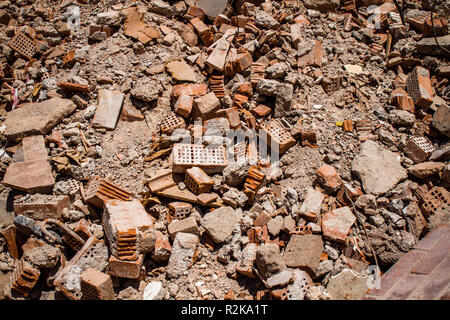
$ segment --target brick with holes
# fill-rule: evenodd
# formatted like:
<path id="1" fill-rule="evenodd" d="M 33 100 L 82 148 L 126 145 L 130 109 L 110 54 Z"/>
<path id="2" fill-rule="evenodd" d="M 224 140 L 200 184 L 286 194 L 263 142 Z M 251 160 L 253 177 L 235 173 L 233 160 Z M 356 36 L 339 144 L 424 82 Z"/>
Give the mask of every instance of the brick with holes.
<path id="1" fill-rule="evenodd" d="M 174 239 L 177 233 L 181 232 L 186 233 L 190 233 L 194 234 L 199 235 L 199 229 L 196 221 L 194 217 L 188 217 L 188 218 L 177 220 L 172 221 L 168 226 L 168 232 L 172 240 Z"/>
<path id="2" fill-rule="evenodd" d="M 34 56 L 36 52 L 35 45 L 33 39 L 32 39 L 23 33 L 19 31 L 18 31 L 11 40 L 8 45 L 11 48 L 15 51 L 29 59 L 30 59 Z"/>
<path id="3" fill-rule="evenodd" d="M 326 93 L 330 94 L 334 92 L 339 90 L 341 87 L 341 77 L 339 76 L 336 76 L 332 77 L 326 78 L 322 80 L 321 84 L 323 88 Z"/>
<path id="4" fill-rule="evenodd" d="M 193 107 L 194 99 L 192 96 L 186 95 L 181 95 L 176 102 L 174 106 L 174 112 L 187 119 L 190 115 Z"/>
<path id="5" fill-rule="evenodd" d="M 88 183 L 86 190 L 85 198 L 87 202 L 99 208 L 103 208 L 105 200 L 118 199 L 125 201 L 131 199 L 131 194 L 118 186 L 107 180 L 103 179 L 99 176 L 94 176 Z"/>
<path id="6" fill-rule="evenodd" d="M 278 148 L 277 152 L 281 155 L 285 153 L 290 148 L 295 145 L 296 141 L 289 132 L 287 132 L 276 120 L 272 120 L 260 126 L 260 129 L 267 135 L 267 139 L 268 145 L 272 148 Z"/>
<path id="7" fill-rule="evenodd" d="M 81 272 L 90 268 L 102 271 L 108 266 L 108 249 L 103 240 L 99 240 L 92 236 L 87 240 L 83 246 L 63 268 L 58 271 L 55 277 L 54 284 L 67 298 L 74 300 L 80 300 L 82 296 L 80 288 Z"/>
<path id="8" fill-rule="evenodd" d="M 435 213 L 440 207 L 445 206 L 450 209 L 450 194 L 445 188 L 436 186 L 431 189 L 424 197 L 423 202 L 421 205 L 422 211 L 427 218 Z"/>
<path id="9" fill-rule="evenodd" d="M 414 102 L 415 106 L 420 107 L 426 109 L 432 104 L 433 98 L 433 90 L 431 85 L 430 74 L 429 70 L 425 68 L 420 66 L 416 66 L 413 70 L 408 76 L 407 81 L 407 92 L 412 98 Z"/>
<path id="10" fill-rule="evenodd" d="M 199 195 L 199 194 L 209 192 L 214 184 L 214 180 L 205 173 L 205 171 L 198 167 L 194 167 L 186 170 L 185 183 L 186 185 L 194 194 Z"/>
<path id="11" fill-rule="evenodd" d="M 423 137 L 412 137 L 403 150 L 404 153 L 412 160 L 416 163 L 419 163 L 427 160 L 430 155 L 435 151 L 435 147 L 431 144 L 427 138 Z"/>
<path id="12" fill-rule="evenodd" d="M 170 212 L 174 219 L 178 219 L 180 220 L 186 218 L 190 213 L 192 211 L 193 207 L 190 203 L 182 202 L 170 202 L 168 206 Z"/>
<path id="13" fill-rule="evenodd" d="M 223 146 L 209 147 L 204 147 L 203 145 L 189 144 L 183 144 L 179 143 L 173 145 L 172 158 L 173 172 L 178 173 L 184 173 L 187 169 L 195 166 L 203 169 L 206 173 L 211 174 L 221 172 L 228 165 L 226 155 L 225 149 Z"/>
<path id="14" fill-rule="evenodd" d="M 323 238 L 340 243 L 344 243 L 347 236 L 352 226 L 356 220 L 356 218 L 351 211 L 349 207 L 344 207 L 337 209 L 333 210 L 325 214 L 322 218 L 322 226 Z"/>
<path id="15" fill-rule="evenodd" d="M 184 129 L 186 128 L 186 124 L 183 118 L 178 116 L 174 113 L 172 112 L 167 115 L 162 121 L 160 126 L 162 135 L 163 134 L 170 135 L 174 132 L 175 129 Z"/>
<path id="16" fill-rule="evenodd" d="M 81 275 L 81 291 L 83 295 L 82 298 L 84 300 L 114 300 L 115 296 L 112 281 L 110 276 L 106 274 L 95 269 L 90 268 L 84 271 Z"/>
<path id="17" fill-rule="evenodd" d="M 327 189 L 334 192 L 338 190 L 338 188 L 343 184 L 342 180 L 336 171 L 335 168 L 329 165 L 325 164 L 316 171 L 316 176 L 320 184 Z"/>
<path id="18" fill-rule="evenodd" d="M 148 243 L 153 241 L 152 231 L 154 222 L 152 217 L 148 215 L 140 201 L 136 200 L 131 201 L 111 200 L 105 201 L 102 223 L 109 246 L 112 254 L 122 260 L 129 260 L 133 261 L 137 259 L 137 254 L 143 252 L 147 252 L 149 248 Z"/>
<path id="19" fill-rule="evenodd" d="M 211 92 L 207 94 L 194 100 L 194 104 L 193 117 L 195 118 L 199 117 L 204 118 L 208 118 L 206 117 L 210 116 L 220 108 L 220 102 L 219 100 L 214 93 L 215 92 Z"/>
<path id="20" fill-rule="evenodd" d="M 39 278 L 40 274 L 40 270 L 22 258 L 20 259 L 13 272 L 11 276 L 11 289 L 19 293 L 25 297 L 29 295 L 29 294 L 36 284 Z"/>

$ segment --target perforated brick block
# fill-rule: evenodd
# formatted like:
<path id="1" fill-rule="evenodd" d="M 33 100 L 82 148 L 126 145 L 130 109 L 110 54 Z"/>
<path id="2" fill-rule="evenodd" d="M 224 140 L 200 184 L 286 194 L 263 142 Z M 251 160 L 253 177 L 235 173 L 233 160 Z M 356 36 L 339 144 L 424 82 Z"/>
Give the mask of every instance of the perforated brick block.
<path id="1" fill-rule="evenodd" d="M 436 212 L 440 207 L 444 206 L 450 210 L 450 194 L 445 188 L 439 187 L 433 187 L 424 197 L 422 205 L 422 210 L 426 217 L 428 217 Z"/>
<path id="2" fill-rule="evenodd" d="M 63 268 L 59 270 L 55 277 L 54 284 L 67 298 L 74 300 L 80 300 L 82 296 L 81 290 L 74 288 L 72 284 L 76 281 L 80 281 L 80 274 L 74 276 L 73 270 L 80 269 L 83 271 L 92 268 L 102 270 L 107 266 L 108 248 L 103 240 L 99 240 L 92 236 L 87 240 L 83 246 Z"/>
<path id="3" fill-rule="evenodd" d="M 137 200 L 130 201 L 110 200 L 105 203 L 102 223 L 109 246 L 112 254 L 121 260 L 133 261 L 137 259 L 138 247 L 142 249 L 138 241 L 145 242 L 145 234 L 153 228 L 153 221 L 146 211 L 142 204 Z"/>
<path id="4" fill-rule="evenodd" d="M 39 278 L 40 274 L 40 270 L 34 267 L 28 262 L 22 258 L 17 265 L 14 270 L 11 277 L 11 289 L 16 291 L 26 297 L 35 286 Z"/>
<path id="5" fill-rule="evenodd" d="M 175 129 L 179 128 L 183 129 L 186 128 L 186 124 L 183 118 L 182 118 L 178 116 L 174 113 L 170 113 L 163 119 L 160 126 L 161 130 L 162 133 L 168 135 L 172 134 Z"/>
<path id="6" fill-rule="evenodd" d="M 209 192 L 214 184 L 214 180 L 205 173 L 201 168 L 197 167 L 193 167 L 186 170 L 185 183 L 186 185 L 194 194 L 199 195 L 199 194 Z"/>
<path id="7" fill-rule="evenodd" d="M 70 200 L 68 196 L 55 196 L 50 199 L 44 199 L 40 196 L 35 195 L 31 195 L 29 199 L 25 202 L 21 202 L 15 201 L 13 205 L 14 211 L 16 215 L 23 215 L 31 218 L 37 220 L 44 220 L 50 218 L 58 219 L 62 216 L 62 212 L 64 208 L 70 208 Z"/>
<path id="8" fill-rule="evenodd" d="M 35 55 L 36 51 L 35 45 L 33 40 L 22 32 L 16 32 L 15 36 L 12 38 L 8 45 L 15 51 L 29 59 L 30 59 Z"/>
<path id="9" fill-rule="evenodd" d="M 421 107 L 425 109 L 429 107 L 432 103 L 433 99 L 433 90 L 431 85 L 430 74 L 428 70 L 418 65 L 408 76 L 407 81 L 407 91 L 413 100 L 416 106 Z"/>
<path id="10" fill-rule="evenodd" d="M 168 206 L 170 212 L 174 219 L 176 219 L 180 220 L 185 218 L 189 215 L 192 210 L 193 206 L 189 203 L 181 202 L 170 202 Z"/>
<path id="11" fill-rule="evenodd" d="M 339 90 L 341 87 L 341 77 L 337 76 L 336 77 L 332 77 L 324 79 L 321 83 L 324 90 L 326 92 L 329 94 Z"/>
<path id="12" fill-rule="evenodd" d="M 290 148 L 295 145 L 296 141 L 289 132 L 288 132 L 275 120 L 271 120 L 271 121 L 261 125 L 261 130 L 265 131 L 267 135 L 267 142 L 271 148 L 277 148 L 280 155 L 286 152 Z"/>
<path id="13" fill-rule="evenodd" d="M 416 163 L 419 163 L 427 160 L 430 155 L 435 151 L 435 147 L 424 137 L 413 137 L 408 143 L 405 147 L 403 151 L 406 155 Z"/>
<path id="14" fill-rule="evenodd" d="M 107 180 L 102 178 L 99 176 L 94 176 L 88 183 L 85 197 L 87 202 L 99 208 L 103 208 L 103 205 L 106 200 L 117 199 L 125 201 L 131 199 L 131 194 L 126 191 L 118 186 Z"/>
<path id="15" fill-rule="evenodd" d="M 81 274 L 81 291 L 83 295 L 82 298 L 84 300 L 114 300 L 115 296 L 112 281 L 110 276 L 106 274 L 95 269 L 90 268 L 92 269 L 88 269 Z"/>
<path id="16" fill-rule="evenodd" d="M 189 144 L 180 144 L 174 144 L 172 155 L 173 172 L 178 173 L 184 173 L 187 169 L 195 166 L 201 168 L 208 173 L 217 173 L 222 171 L 227 166 L 227 162 L 225 149 L 223 146 L 211 147 L 204 147 L 203 145 Z"/>

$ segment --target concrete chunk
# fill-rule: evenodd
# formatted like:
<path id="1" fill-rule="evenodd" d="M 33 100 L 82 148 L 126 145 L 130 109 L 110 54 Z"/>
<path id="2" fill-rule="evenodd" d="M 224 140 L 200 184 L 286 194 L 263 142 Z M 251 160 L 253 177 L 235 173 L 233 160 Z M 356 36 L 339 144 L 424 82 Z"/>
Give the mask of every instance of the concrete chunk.
<path id="1" fill-rule="evenodd" d="M 39 103 L 30 103 L 21 108 L 15 109 L 8 113 L 5 123 L 6 127 L 5 135 L 8 140 L 16 140 L 31 135 L 41 135 L 46 134 L 66 117 L 76 110 L 76 106 L 70 99 L 53 98 Z"/>
<path id="2" fill-rule="evenodd" d="M 201 224 L 205 229 L 208 234 L 212 239 L 216 243 L 220 243 L 225 241 L 232 233 L 233 226 L 240 223 L 240 219 L 236 212 L 231 207 L 227 206 L 228 207 L 222 207 L 215 210 L 206 214 L 201 220 Z"/>
<path id="3" fill-rule="evenodd" d="M 104 128 L 111 130 L 115 129 L 122 107 L 124 99 L 124 94 L 117 91 L 113 91 L 102 89 L 98 93 L 98 104 L 97 108 L 92 124 L 93 127 Z"/>

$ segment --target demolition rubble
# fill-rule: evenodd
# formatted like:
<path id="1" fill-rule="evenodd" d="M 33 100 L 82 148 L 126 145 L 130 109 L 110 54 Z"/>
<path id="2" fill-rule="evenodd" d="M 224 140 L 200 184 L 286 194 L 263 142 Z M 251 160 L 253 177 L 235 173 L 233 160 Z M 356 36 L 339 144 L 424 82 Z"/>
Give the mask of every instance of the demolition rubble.
<path id="1" fill-rule="evenodd" d="M 448 26 L 449 1 L 436 0 L 282 0 L 88 1 L 0 0 L 0 73 L 2 80 L 0 95 L 0 300 L 182 300 L 187 299 L 288 300 L 363 299 L 375 281 L 373 267 L 385 274 L 429 233 L 450 222 L 450 109 L 450 36 Z M 241 132 L 242 140 L 229 135 Z"/>

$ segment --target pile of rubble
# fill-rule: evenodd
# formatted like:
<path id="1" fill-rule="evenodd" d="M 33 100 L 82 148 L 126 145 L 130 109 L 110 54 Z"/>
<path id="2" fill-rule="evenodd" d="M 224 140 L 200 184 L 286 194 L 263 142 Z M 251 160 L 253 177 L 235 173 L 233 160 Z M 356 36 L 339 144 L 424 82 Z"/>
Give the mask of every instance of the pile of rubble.
<path id="1" fill-rule="evenodd" d="M 391 1 L 375 0 L 284 0 L 86 1 L 0 0 L 1 75 L 0 110 L 1 132 L 0 299 L 294 299 L 361 299 L 370 286 L 372 265 L 385 272 L 431 230 L 449 222 L 450 148 L 449 74 L 450 37 L 447 24 L 449 2 L 438 0 Z"/>

